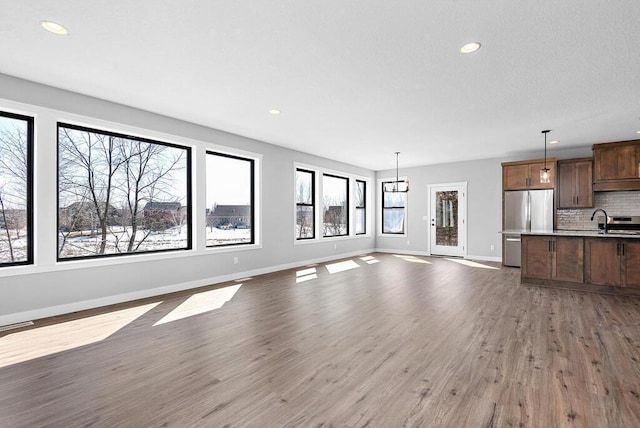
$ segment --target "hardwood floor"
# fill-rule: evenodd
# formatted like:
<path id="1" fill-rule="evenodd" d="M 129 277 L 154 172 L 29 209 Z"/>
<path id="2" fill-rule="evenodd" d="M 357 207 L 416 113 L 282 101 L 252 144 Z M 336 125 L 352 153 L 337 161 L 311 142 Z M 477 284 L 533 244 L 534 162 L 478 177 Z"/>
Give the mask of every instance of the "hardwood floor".
<path id="1" fill-rule="evenodd" d="M 148 426 L 367 427 L 506 427 L 511 426 L 640 427 L 640 299 L 519 285 L 520 271 L 493 263 L 464 264 L 444 259 L 376 254 L 331 265 L 331 274 L 325 265 L 290 270 L 206 288 L 36 322 L 32 328 L 0 333 L 0 427 Z"/>

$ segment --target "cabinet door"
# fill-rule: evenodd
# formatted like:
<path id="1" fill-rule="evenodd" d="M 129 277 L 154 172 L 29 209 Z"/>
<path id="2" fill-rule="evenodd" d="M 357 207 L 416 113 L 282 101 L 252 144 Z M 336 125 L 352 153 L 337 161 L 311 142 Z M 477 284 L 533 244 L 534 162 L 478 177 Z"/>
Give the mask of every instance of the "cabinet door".
<path id="1" fill-rule="evenodd" d="M 546 236 L 522 236 L 522 253 L 524 257 L 522 261 L 522 276 L 532 278 L 547 279 L 551 279 L 551 249 L 552 245 L 551 238 Z"/>
<path id="2" fill-rule="evenodd" d="M 596 181 L 604 180 L 629 179 L 639 178 L 640 174 L 638 162 L 638 149 L 637 145 L 629 145 L 624 144 L 608 147 L 603 147 L 597 148 L 594 152 L 596 169 L 595 170 L 595 177 Z"/>
<path id="3" fill-rule="evenodd" d="M 589 160 L 590 161 L 582 161 L 574 163 L 575 175 L 575 207 L 580 208 L 586 208 L 593 207 L 593 162 Z"/>
<path id="4" fill-rule="evenodd" d="M 616 149 L 617 165 L 617 174 L 616 178 L 624 179 L 629 178 L 639 178 L 638 170 L 637 151 L 637 147 L 632 145 L 633 146 L 622 146 Z"/>
<path id="5" fill-rule="evenodd" d="M 591 284 L 613 286 L 621 286 L 621 269 L 620 240 L 613 238 L 604 238 L 593 238 L 585 239 L 585 266 L 586 282 Z"/>
<path id="6" fill-rule="evenodd" d="M 549 170 L 550 183 L 540 183 L 540 171 L 545 167 L 545 162 L 538 162 L 529 164 L 529 178 L 530 176 L 529 185 L 529 189 L 543 189 L 554 188 L 555 184 L 555 172 L 556 166 L 555 161 L 547 160 L 546 166 Z"/>
<path id="7" fill-rule="evenodd" d="M 617 159 L 618 153 L 616 147 L 609 147 L 605 148 L 598 148 L 594 150 L 595 176 L 596 181 L 616 179 L 617 177 Z"/>
<path id="8" fill-rule="evenodd" d="M 519 165 L 511 165 L 503 167 L 503 186 L 504 190 L 519 190 L 528 188 L 529 180 L 529 164 L 521 164 Z"/>
<path id="9" fill-rule="evenodd" d="M 556 237 L 552 245 L 553 255 L 553 278 L 557 280 L 572 282 L 583 282 L 584 274 L 584 239 L 577 237 Z"/>
<path id="10" fill-rule="evenodd" d="M 623 286 L 635 288 L 640 288 L 640 240 L 632 239 L 634 240 L 626 240 L 622 241 L 623 248 L 622 249 L 622 256 L 623 264 L 622 268 Z"/>
<path id="11" fill-rule="evenodd" d="M 567 163 L 563 162 L 558 164 L 558 208 L 573 208 L 575 205 L 576 197 L 575 193 L 576 187 L 576 163 Z"/>

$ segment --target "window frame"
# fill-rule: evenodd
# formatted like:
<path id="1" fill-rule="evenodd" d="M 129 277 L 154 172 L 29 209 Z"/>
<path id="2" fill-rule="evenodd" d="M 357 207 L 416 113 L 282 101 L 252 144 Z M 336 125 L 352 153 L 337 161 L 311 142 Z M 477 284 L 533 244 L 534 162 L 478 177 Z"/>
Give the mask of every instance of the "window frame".
<path id="1" fill-rule="evenodd" d="M 167 142 L 109 130 L 74 124 L 68 122 L 56 121 L 56 228 L 55 232 L 56 236 L 56 262 L 60 263 L 96 259 L 105 259 L 127 257 L 148 254 L 154 254 L 172 252 L 193 251 L 193 186 L 192 182 L 193 172 L 193 162 L 192 147 L 185 145 Z M 172 248 L 142 251 L 119 253 L 101 254 L 73 257 L 60 257 L 59 235 L 60 227 L 60 128 L 66 128 L 84 132 L 98 133 L 109 136 L 185 150 L 186 154 L 186 212 L 187 242 L 185 247 L 181 248 Z"/>
<path id="2" fill-rule="evenodd" d="M 12 262 L 0 263 L 0 269 L 7 267 L 17 266 L 34 265 L 34 245 L 35 247 L 34 234 L 34 166 L 35 124 L 35 117 L 0 110 L 0 116 L 12 119 L 21 120 L 25 121 L 27 125 L 27 148 L 26 152 L 27 160 L 26 209 L 26 222 L 27 232 L 26 236 L 27 242 L 26 260 Z"/>
<path id="3" fill-rule="evenodd" d="M 317 228 L 316 219 L 316 171 L 301 167 L 295 167 L 294 186 L 295 214 L 295 223 L 294 232 L 296 241 L 304 241 L 315 240 L 317 235 L 316 226 Z M 297 225 L 297 217 L 298 207 L 311 207 L 312 217 L 312 227 L 311 229 L 313 233 L 311 237 L 299 237 L 296 229 Z M 297 197 L 297 172 L 307 173 L 311 175 L 311 204 L 303 203 L 299 203 Z"/>
<path id="4" fill-rule="evenodd" d="M 335 178 L 345 180 L 346 199 L 345 197 L 346 206 L 344 211 L 346 216 L 346 233 L 337 235 L 325 235 L 324 231 L 325 227 L 324 216 L 325 212 L 324 199 L 325 194 L 324 181 L 322 186 L 323 198 L 322 210 L 323 228 L 322 238 L 329 238 L 346 237 L 350 236 L 350 198 L 349 200 L 350 194 L 349 188 L 350 186 L 350 178 L 333 174 L 332 173 L 322 172 L 322 178 L 327 177 Z"/>
<path id="5" fill-rule="evenodd" d="M 358 189 L 358 184 L 361 183 L 363 184 L 362 200 L 362 206 L 359 206 L 356 200 L 354 204 L 355 213 L 354 218 L 354 235 L 366 235 L 368 227 L 367 220 L 367 181 L 355 178 L 354 183 L 355 188 L 354 196 L 357 195 Z M 358 218 L 357 213 L 359 210 L 363 210 L 363 219 L 364 223 L 363 232 L 359 233 L 357 231 L 357 225 L 355 222 Z"/>
<path id="6" fill-rule="evenodd" d="M 256 159 L 229 153 L 207 149 L 205 152 L 205 166 L 207 157 L 209 155 L 219 156 L 237 160 L 248 161 L 250 164 L 250 196 L 251 202 L 250 206 L 251 228 L 251 238 L 250 242 L 244 242 L 216 245 L 207 245 L 206 228 L 206 220 L 205 223 L 205 229 L 204 244 L 206 249 L 226 248 L 242 246 L 255 245 L 256 243 L 256 239 L 255 226 L 256 228 L 255 213 L 256 209 L 255 178 Z M 206 172 L 205 172 L 205 190 L 207 185 Z M 205 193 L 205 212 L 207 207 L 206 204 L 206 190 Z"/>
<path id="7" fill-rule="evenodd" d="M 379 224 L 380 224 L 378 232 L 379 236 L 399 237 L 403 237 L 407 236 L 407 226 L 408 222 L 407 216 L 408 192 L 404 192 L 407 196 L 402 207 L 398 206 L 393 206 L 389 207 L 385 206 L 385 193 L 384 187 L 385 183 L 393 182 L 395 179 L 386 178 L 384 179 L 379 179 L 379 184 L 378 188 L 380 192 L 380 218 Z M 401 232 L 385 232 L 384 227 L 385 211 L 401 209 L 403 210 L 403 223 Z M 399 177 L 398 181 L 407 181 L 407 177 Z"/>

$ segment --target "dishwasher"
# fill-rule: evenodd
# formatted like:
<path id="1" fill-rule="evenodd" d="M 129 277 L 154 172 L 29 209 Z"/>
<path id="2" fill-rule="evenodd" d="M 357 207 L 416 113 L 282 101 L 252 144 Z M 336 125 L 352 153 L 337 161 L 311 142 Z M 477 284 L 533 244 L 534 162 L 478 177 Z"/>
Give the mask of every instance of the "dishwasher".
<path id="1" fill-rule="evenodd" d="M 521 267 L 521 234 L 504 234 L 504 266 Z"/>

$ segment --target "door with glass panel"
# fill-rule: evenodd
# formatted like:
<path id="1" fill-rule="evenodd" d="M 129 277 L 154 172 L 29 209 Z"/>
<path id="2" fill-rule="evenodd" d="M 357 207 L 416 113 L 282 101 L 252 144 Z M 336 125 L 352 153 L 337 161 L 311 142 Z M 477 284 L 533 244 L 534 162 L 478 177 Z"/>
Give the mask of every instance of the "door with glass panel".
<path id="1" fill-rule="evenodd" d="M 467 184 L 466 183 L 456 183 L 432 185 L 429 186 L 430 196 L 430 253 L 433 255 L 460 256 L 462 257 L 466 255 L 466 192 Z"/>

